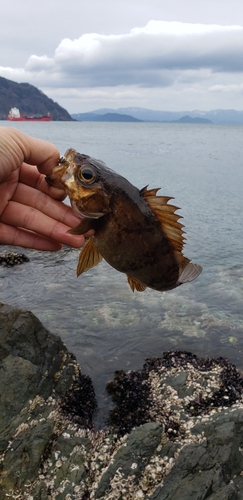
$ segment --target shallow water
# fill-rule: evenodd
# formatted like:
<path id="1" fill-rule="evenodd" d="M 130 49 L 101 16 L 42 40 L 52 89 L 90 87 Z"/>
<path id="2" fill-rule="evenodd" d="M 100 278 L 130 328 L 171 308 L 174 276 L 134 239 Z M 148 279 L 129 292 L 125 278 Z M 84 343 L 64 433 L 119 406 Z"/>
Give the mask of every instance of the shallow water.
<path id="1" fill-rule="evenodd" d="M 171 349 L 189 350 L 204 356 L 225 356 L 243 370 L 243 322 L 242 299 L 243 292 L 242 225 L 243 199 L 242 195 L 243 175 L 242 161 L 243 155 L 242 126 L 155 124 L 52 122 L 47 123 L 21 123 L 16 126 L 29 134 L 55 142 L 62 155 L 68 147 L 75 147 L 78 151 L 101 159 L 140 188 L 147 184 L 151 187 L 161 187 L 161 194 L 174 196 L 184 218 L 187 240 L 184 254 L 194 262 L 201 264 L 204 269 L 202 275 L 194 282 L 165 293 L 148 290 L 142 293 L 131 292 L 124 275 L 118 273 L 104 262 L 77 279 L 75 273 L 79 251 L 66 247 L 57 253 L 24 250 L 30 259 L 29 263 L 11 268 L 0 267 L 0 300 L 16 306 L 32 310 L 51 331 L 59 334 L 78 359 L 84 372 L 92 377 L 101 407 L 100 419 L 105 411 L 106 399 L 104 388 L 116 369 L 139 369 L 147 356 L 162 356 L 163 351 Z M 23 249 L 1 246 L 0 250 L 24 252 Z"/>

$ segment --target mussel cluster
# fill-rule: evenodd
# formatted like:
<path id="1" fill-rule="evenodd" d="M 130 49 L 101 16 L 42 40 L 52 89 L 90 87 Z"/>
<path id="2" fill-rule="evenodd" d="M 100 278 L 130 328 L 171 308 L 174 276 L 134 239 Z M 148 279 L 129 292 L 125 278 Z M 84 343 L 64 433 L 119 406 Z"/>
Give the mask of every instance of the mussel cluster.
<path id="1" fill-rule="evenodd" d="M 20 254 L 13 252 L 10 253 L 0 254 L 0 265 L 7 267 L 12 267 L 16 265 L 23 264 L 21 263 L 29 262 L 29 258 L 23 254 Z"/>

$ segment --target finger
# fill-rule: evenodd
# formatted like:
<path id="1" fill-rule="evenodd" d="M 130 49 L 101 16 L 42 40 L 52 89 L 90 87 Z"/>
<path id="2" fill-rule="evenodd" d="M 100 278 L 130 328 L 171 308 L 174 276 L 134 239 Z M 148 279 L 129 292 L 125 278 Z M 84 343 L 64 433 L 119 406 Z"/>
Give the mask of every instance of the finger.
<path id="1" fill-rule="evenodd" d="M 34 208 L 55 220 L 61 222 L 70 227 L 74 227 L 80 223 L 80 219 L 76 216 L 71 208 L 60 201 L 54 200 L 46 194 L 24 184 L 19 183 L 12 198 L 12 201 Z"/>
<path id="2" fill-rule="evenodd" d="M 35 233 L 19 228 L 14 227 L 6 224 L 0 223 L 0 243 L 13 246 L 19 246 L 43 251 L 56 251 L 61 249 L 62 244 Z"/>
<path id="3" fill-rule="evenodd" d="M 57 148 L 53 144 L 46 141 L 29 136 L 16 129 L 9 129 L 9 134 L 20 149 L 23 154 L 21 164 L 23 161 L 32 165 L 38 165 L 41 173 L 46 174 L 51 172 L 52 168 L 57 165 L 60 157 L 60 154 Z"/>
<path id="4" fill-rule="evenodd" d="M 38 171 L 37 167 L 33 166 L 23 163 L 21 166 L 19 174 L 19 181 L 22 183 L 37 189 L 42 192 L 47 194 L 53 198 L 60 200 L 64 200 L 67 196 L 64 190 L 48 185 L 45 179 L 45 176 Z"/>
<path id="5" fill-rule="evenodd" d="M 18 203 L 14 201 L 10 201 L 1 217 L 1 221 L 6 224 L 11 226 L 23 228 L 41 235 L 47 238 L 66 244 L 75 248 L 79 248 L 84 245 L 85 240 L 84 236 L 80 235 L 78 236 L 67 233 L 70 228 L 69 226 L 52 218 L 31 207 Z"/>

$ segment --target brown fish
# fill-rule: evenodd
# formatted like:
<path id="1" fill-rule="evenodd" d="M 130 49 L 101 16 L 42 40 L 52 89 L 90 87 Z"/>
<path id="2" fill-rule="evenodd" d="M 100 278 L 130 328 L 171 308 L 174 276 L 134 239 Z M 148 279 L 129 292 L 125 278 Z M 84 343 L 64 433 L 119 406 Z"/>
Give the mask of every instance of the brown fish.
<path id="1" fill-rule="evenodd" d="M 68 149 L 64 157 L 60 158 L 60 163 L 46 179 L 49 184 L 64 188 L 71 201 L 72 208 L 82 219 L 79 225 L 69 232 L 73 234 L 83 234 L 91 229 L 95 229 L 95 235 L 88 240 L 81 251 L 77 268 L 77 276 L 98 264 L 103 258 L 115 269 L 127 275 L 128 282 L 132 290 L 143 291 L 147 287 L 160 291 L 170 290 L 184 283 L 194 280 L 202 272 L 202 267 L 192 263 L 182 253 L 184 240 L 183 235 L 183 225 L 178 221 L 181 217 L 175 213 L 179 208 L 168 203 L 173 198 L 164 196 L 157 196 L 158 189 L 147 190 L 147 186 L 140 190 L 134 186 L 126 179 L 109 168 L 102 162 L 83 154 L 79 154 L 73 149 Z"/>

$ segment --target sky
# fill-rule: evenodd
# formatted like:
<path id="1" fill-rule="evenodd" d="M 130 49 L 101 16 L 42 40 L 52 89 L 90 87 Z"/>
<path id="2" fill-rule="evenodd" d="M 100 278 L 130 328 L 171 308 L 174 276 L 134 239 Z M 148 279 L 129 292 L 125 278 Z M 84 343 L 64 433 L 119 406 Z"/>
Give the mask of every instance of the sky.
<path id="1" fill-rule="evenodd" d="M 170 111 L 225 109 L 243 110 L 243 0 L 36 0 L 1 0 L 0 9 L 1 20 L 0 41 L 0 76 L 19 82 L 27 82 L 36 86 L 70 113 L 86 112 L 101 108 L 139 107 Z"/>

